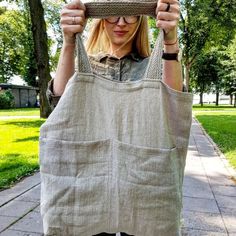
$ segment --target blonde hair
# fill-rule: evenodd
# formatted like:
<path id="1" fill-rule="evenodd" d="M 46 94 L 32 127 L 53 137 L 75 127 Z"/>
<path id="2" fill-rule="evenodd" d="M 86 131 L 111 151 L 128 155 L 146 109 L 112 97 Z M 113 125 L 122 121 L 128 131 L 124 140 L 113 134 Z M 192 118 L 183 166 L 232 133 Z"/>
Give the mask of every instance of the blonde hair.
<path id="1" fill-rule="evenodd" d="M 97 20 L 93 20 L 93 24 L 87 41 L 86 46 L 87 53 L 91 55 L 95 55 L 99 53 L 100 52 L 108 53 L 110 46 L 110 42 L 104 28 L 104 19 L 95 19 Z M 133 44 L 133 51 L 137 51 L 139 55 L 144 58 L 149 57 L 151 53 L 148 35 L 148 24 L 147 17 L 145 16 L 141 16 L 138 23 L 137 28 L 133 35 L 130 37 L 129 41 L 133 39 L 134 37 Z M 127 42 L 125 44 L 121 46 L 121 47 L 125 45 Z"/>

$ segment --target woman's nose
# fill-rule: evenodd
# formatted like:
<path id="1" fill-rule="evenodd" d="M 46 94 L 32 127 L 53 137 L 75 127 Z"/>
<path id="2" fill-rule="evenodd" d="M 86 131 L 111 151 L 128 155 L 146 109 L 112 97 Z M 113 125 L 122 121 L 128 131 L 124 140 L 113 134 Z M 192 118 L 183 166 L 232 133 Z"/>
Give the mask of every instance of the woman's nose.
<path id="1" fill-rule="evenodd" d="M 117 25 L 122 26 L 126 25 L 126 23 L 124 17 L 120 17 L 118 23 L 117 21 Z"/>

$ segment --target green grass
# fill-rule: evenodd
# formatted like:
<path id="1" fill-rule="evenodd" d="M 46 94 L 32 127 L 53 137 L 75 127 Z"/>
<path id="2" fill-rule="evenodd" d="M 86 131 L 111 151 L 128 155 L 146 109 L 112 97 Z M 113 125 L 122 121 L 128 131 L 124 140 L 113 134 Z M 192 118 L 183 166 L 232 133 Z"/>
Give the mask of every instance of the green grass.
<path id="1" fill-rule="evenodd" d="M 38 144 L 39 128 L 44 121 L 45 120 L 39 119 L 30 119 L 26 118 L 28 119 L 0 120 L 0 171 L 0 189 L 8 188 L 16 181 L 25 176 L 30 174 L 39 168 L 38 157 Z"/>
<path id="2" fill-rule="evenodd" d="M 199 121 L 209 135 L 214 141 L 225 155 L 230 162 L 233 167 L 236 168 L 236 108 L 229 107 L 223 106 L 218 108 L 207 106 L 202 108 L 194 107 L 193 111 L 195 116 Z"/>
<path id="3" fill-rule="evenodd" d="M 236 111 L 236 108 L 230 105 L 223 105 L 217 106 L 214 104 L 209 104 L 202 106 L 198 105 L 194 105 L 193 107 L 193 111 Z"/>
<path id="4" fill-rule="evenodd" d="M 7 116 L 39 116 L 39 108 L 25 108 L 21 109 L 0 109 L 0 117 Z"/>

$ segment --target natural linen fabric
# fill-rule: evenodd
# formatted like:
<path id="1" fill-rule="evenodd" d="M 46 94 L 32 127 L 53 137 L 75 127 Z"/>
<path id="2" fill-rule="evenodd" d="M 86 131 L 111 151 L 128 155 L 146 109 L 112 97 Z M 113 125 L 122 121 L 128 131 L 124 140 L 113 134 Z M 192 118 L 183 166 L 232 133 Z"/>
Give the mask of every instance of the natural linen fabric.
<path id="1" fill-rule="evenodd" d="M 97 18 L 101 18 L 109 16 L 113 16 L 138 15 L 147 15 L 155 17 L 156 15 L 156 11 L 157 1 L 151 0 L 138 0 L 140 1 L 132 0 L 85 0 L 83 1 L 86 7 L 86 16 L 89 17 Z"/>
<path id="2" fill-rule="evenodd" d="M 105 232 L 111 233 L 122 232 L 137 236 L 171 236 L 180 235 L 180 216 L 182 204 L 182 184 L 191 120 L 192 95 L 176 91 L 168 87 L 161 79 L 161 56 L 163 33 L 161 33 L 149 62 L 145 76 L 141 81 L 123 82 L 113 81 L 91 72 L 91 67 L 80 37 L 77 38 L 78 52 L 78 72 L 69 80 L 64 93 L 55 109 L 40 129 L 40 150 L 41 190 L 41 210 L 45 235 L 67 236 L 89 236 Z"/>

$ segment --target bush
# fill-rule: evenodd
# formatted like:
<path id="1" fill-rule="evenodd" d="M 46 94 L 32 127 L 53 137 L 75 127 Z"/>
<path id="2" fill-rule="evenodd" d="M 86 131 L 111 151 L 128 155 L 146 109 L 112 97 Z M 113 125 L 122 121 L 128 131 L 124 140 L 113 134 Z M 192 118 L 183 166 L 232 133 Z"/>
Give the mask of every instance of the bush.
<path id="1" fill-rule="evenodd" d="M 8 91 L 4 91 L 0 92 L 0 109 L 6 109 L 14 107 L 14 97 L 12 93 L 10 92 L 12 91 L 6 90 Z"/>

